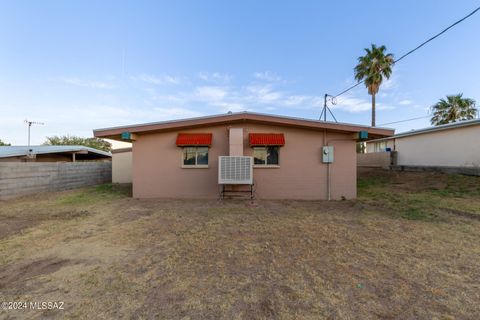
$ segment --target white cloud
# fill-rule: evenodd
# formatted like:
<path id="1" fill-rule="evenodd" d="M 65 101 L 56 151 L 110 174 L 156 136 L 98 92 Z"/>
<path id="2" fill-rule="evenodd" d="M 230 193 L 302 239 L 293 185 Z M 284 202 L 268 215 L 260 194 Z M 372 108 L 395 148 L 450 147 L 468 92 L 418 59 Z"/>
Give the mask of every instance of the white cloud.
<path id="1" fill-rule="evenodd" d="M 108 91 L 108 99 L 98 94 L 92 95 L 90 101 L 78 105 L 73 100 L 70 105 L 61 105 L 44 107 L 38 106 L 39 113 L 30 108 L 27 116 L 47 124 L 41 128 L 35 128 L 35 136 L 42 139 L 45 135 L 58 134 L 75 134 L 87 136 L 91 135 L 91 129 L 105 127 L 172 119 L 196 117 L 208 114 L 254 110 L 260 112 L 294 113 L 299 110 L 306 110 L 319 113 L 323 104 L 323 95 L 306 94 L 284 86 L 287 82 L 280 77 L 268 71 L 254 73 L 255 78 L 243 85 L 227 84 L 232 77 L 228 75 L 214 72 L 205 72 L 194 74 L 191 78 L 162 75 L 140 74 L 130 78 L 144 85 L 135 86 L 128 82 L 124 84 L 128 90 L 139 90 L 143 95 L 134 107 L 125 104 L 121 96 L 115 96 L 116 91 Z M 356 89 L 340 97 L 336 106 L 329 105 L 334 110 L 352 113 L 371 112 L 371 101 L 364 88 Z M 4 129 L 22 140 L 25 136 L 22 113 L 19 113 L 14 121 L 5 122 L 0 118 L 0 130 L 3 124 L 7 125 Z M 114 88 L 114 79 L 102 78 L 113 83 L 90 81 L 85 81 L 79 78 L 64 78 L 65 83 L 75 85 L 96 88 Z M 377 109 L 381 110 L 394 109 L 390 104 L 384 104 L 384 99 L 378 99 Z M 411 100 L 400 100 L 399 105 L 414 104 Z M 11 136 L 4 134 L 5 139 L 15 143 Z M 385 86 L 391 89 L 395 84 L 390 83 Z M 68 106 L 69 113 L 62 112 Z M 88 120 L 79 123 L 79 118 Z M 382 86 L 381 91 L 389 91 Z"/>
<path id="2" fill-rule="evenodd" d="M 412 101 L 407 99 L 403 99 L 405 100 L 402 100 L 398 103 L 401 105 L 411 105 L 412 103 Z"/>
<path id="3" fill-rule="evenodd" d="M 210 86 L 199 86 L 201 87 L 196 87 L 194 93 L 195 97 L 202 101 L 212 102 L 217 102 L 222 100 L 226 97 L 228 93 L 228 89 L 224 87 Z"/>
<path id="4" fill-rule="evenodd" d="M 371 109 L 371 102 L 368 101 L 364 99 L 358 98 L 355 97 L 350 95 L 345 95 L 347 96 L 337 98 L 336 104 L 332 106 L 331 105 L 331 109 L 339 109 L 344 111 L 356 113 L 366 111 Z"/>
<path id="5" fill-rule="evenodd" d="M 213 109 L 222 112 L 232 111 L 233 112 L 250 110 L 265 111 L 274 110 L 281 107 L 299 109 L 314 109 L 323 106 L 323 96 L 315 96 L 291 94 L 284 90 L 277 90 L 273 84 L 252 84 L 244 87 L 222 86 L 199 86 L 172 94 L 166 95 L 152 95 L 151 101 L 147 104 L 153 106 L 160 104 L 180 106 L 185 107 L 195 105 L 203 105 L 203 107 Z M 350 97 L 338 108 L 350 112 L 360 112 L 370 109 L 370 102 Z"/>
<path id="6" fill-rule="evenodd" d="M 265 71 L 261 72 L 256 72 L 253 74 L 254 78 L 261 80 L 272 82 L 278 82 L 283 81 L 283 78 L 278 75 L 277 74 L 270 71 Z"/>
<path id="7" fill-rule="evenodd" d="M 197 74 L 199 78 L 207 82 L 222 83 L 227 83 L 231 81 L 232 77 L 231 75 L 222 73 L 214 72 L 201 72 Z"/>
<path id="8" fill-rule="evenodd" d="M 140 81 L 151 84 L 158 85 L 162 85 L 166 84 L 173 85 L 177 85 L 181 84 L 182 80 L 180 77 L 173 76 L 169 75 L 163 75 L 159 76 L 147 74 L 143 73 L 135 76 L 132 76 L 131 79 L 135 81 Z"/>
<path id="9" fill-rule="evenodd" d="M 98 89 L 112 89 L 116 87 L 116 85 L 107 82 L 95 81 L 82 80 L 82 79 L 74 77 L 67 77 L 65 78 L 61 78 L 62 81 L 68 84 L 77 86 L 93 88 Z"/>
<path id="10" fill-rule="evenodd" d="M 177 119 L 186 118 L 199 117 L 204 115 L 203 113 L 185 108 L 179 107 L 155 107 L 154 110 L 158 113 L 154 115 L 157 117 L 155 118 L 160 120 Z"/>
<path id="11" fill-rule="evenodd" d="M 140 74 L 142 75 L 132 76 L 131 78 L 132 80 L 137 81 L 142 81 L 151 84 L 158 85 L 163 84 L 163 82 L 160 78 L 150 75 L 144 74 Z"/>
<path id="12" fill-rule="evenodd" d="M 181 93 L 175 94 L 161 95 L 157 95 L 154 91 L 150 94 L 152 95 L 152 99 L 157 102 L 165 102 L 172 103 L 176 105 L 185 103 L 189 100 Z"/>
<path id="13" fill-rule="evenodd" d="M 178 77 L 176 77 L 168 75 L 164 75 L 162 78 L 165 83 L 172 84 L 176 85 L 181 83 L 181 79 Z"/>
<path id="14" fill-rule="evenodd" d="M 286 106 L 296 106 L 305 103 L 310 103 L 311 105 L 313 97 L 301 95 L 290 95 L 292 96 L 288 96 L 283 102 Z"/>
<path id="15" fill-rule="evenodd" d="M 376 110 L 391 110 L 395 109 L 395 107 L 390 105 L 387 105 L 382 103 L 378 103 L 377 105 L 376 103 Z"/>
<path id="16" fill-rule="evenodd" d="M 383 89 L 387 90 L 395 88 L 397 84 L 397 77 L 392 76 L 391 78 L 384 81 L 382 83 L 380 87 L 380 91 L 383 87 Z"/>
<path id="17" fill-rule="evenodd" d="M 44 142 L 46 136 L 59 135 L 77 135 L 87 137 L 91 137 L 93 133 L 92 129 L 152 121 L 151 118 L 152 113 L 123 105 L 117 105 L 115 106 L 103 104 L 70 104 L 66 105 L 62 103 L 61 105 L 42 104 L 38 104 L 27 109 L 16 106 L 13 110 L 24 111 L 16 114 L 10 119 L 1 117 L 0 122 L 0 135 L 10 142 L 17 145 L 23 145 L 27 144 L 26 137 L 27 128 L 23 121 L 25 117 L 21 115 L 28 113 L 28 117 L 33 120 L 45 123 L 45 125 L 32 127 L 31 133 L 32 137 L 32 144 L 40 144 Z M 9 135 L 3 135 L 3 129 Z"/>
<path id="18" fill-rule="evenodd" d="M 247 110 L 247 105 L 248 105 L 246 96 L 242 95 L 235 91 L 232 91 L 231 88 L 215 86 L 201 86 L 195 88 L 193 95 L 186 94 L 186 96 L 190 96 L 190 101 L 194 103 L 197 102 L 205 103 L 209 106 L 217 108 L 220 113 L 231 111 L 234 112 L 244 111 Z"/>
<path id="19" fill-rule="evenodd" d="M 283 98 L 283 93 L 279 91 L 275 91 L 271 85 L 251 85 L 246 87 L 246 89 L 250 95 L 250 99 L 255 102 L 260 103 L 268 104 L 277 102 Z"/>
<path id="20" fill-rule="evenodd" d="M 336 105 L 331 106 L 331 109 L 337 109 L 345 111 L 354 113 L 358 113 L 367 111 L 371 110 L 372 106 L 371 101 L 361 98 L 356 97 L 355 95 L 347 95 L 337 98 Z M 376 103 L 376 110 L 390 110 L 395 107 L 381 103 Z"/>

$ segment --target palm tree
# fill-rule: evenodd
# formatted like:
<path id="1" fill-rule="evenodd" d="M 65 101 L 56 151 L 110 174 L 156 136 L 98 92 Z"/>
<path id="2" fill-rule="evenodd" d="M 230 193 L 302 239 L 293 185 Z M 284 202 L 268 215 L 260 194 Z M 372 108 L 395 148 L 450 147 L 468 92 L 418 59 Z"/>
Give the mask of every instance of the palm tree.
<path id="1" fill-rule="evenodd" d="M 435 126 L 464 120 L 470 120 L 475 118 L 477 110 L 475 106 L 475 100 L 468 98 L 462 98 L 463 93 L 459 93 L 461 94 L 447 96 L 445 101 L 442 97 L 436 104 L 431 107 L 431 111 L 433 115 L 431 119 L 431 124 Z"/>
<path id="2" fill-rule="evenodd" d="M 394 56 L 390 53 L 386 54 L 386 46 L 382 46 L 378 47 L 372 43 L 371 48 L 365 48 L 366 54 L 358 58 L 358 63 L 354 70 L 355 72 L 355 79 L 358 81 L 364 81 L 369 93 L 372 97 L 372 127 L 375 127 L 375 97 L 384 78 L 389 79 L 392 73 L 392 66 L 394 62 Z"/>

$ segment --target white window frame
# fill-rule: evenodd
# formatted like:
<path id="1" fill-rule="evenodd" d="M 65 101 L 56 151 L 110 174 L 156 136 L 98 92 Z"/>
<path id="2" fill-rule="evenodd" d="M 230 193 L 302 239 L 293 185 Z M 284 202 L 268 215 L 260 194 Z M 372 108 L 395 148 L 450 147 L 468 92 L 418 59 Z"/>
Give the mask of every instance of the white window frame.
<path id="1" fill-rule="evenodd" d="M 274 147 L 278 149 L 278 164 L 268 164 L 267 161 L 267 155 L 265 155 L 265 164 L 255 164 L 255 162 L 254 161 L 253 167 L 256 168 L 279 168 L 280 166 L 280 146 L 275 146 L 271 145 L 273 146 L 256 146 L 252 147 L 252 156 L 254 159 L 254 153 L 255 149 L 264 149 L 266 153 L 267 152 L 267 148 L 270 147 Z M 252 160 L 255 161 L 255 159 Z"/>
<path id="2" fill-rule="evenodd" d="M 387 147 L 387 141 L 378 141 L 380 142 L 376 142 L 374 146 L 375 146 L 374 151 L 377 152 L 385 152 Z"/>
<path id="3" fill-rule="evenodd" d="M 196 148 L 194 149 L 203 148 L 201 149 L 206 148 L 207 150 L 208 162 L 210 161 L 210 157 L 209 152 L 210 154 L 210 148 L 207 146 L 183 146 L 181 150 L 181 167 L 186 169 L 191 168 L 207 168 L 209 167 L 208 163 L 199 165 L 197 164 L 198 160 L 198 150 L 195 151 L 195 164 L 184 164 L 184 160 L 185 150 L 187 148 Z"/>

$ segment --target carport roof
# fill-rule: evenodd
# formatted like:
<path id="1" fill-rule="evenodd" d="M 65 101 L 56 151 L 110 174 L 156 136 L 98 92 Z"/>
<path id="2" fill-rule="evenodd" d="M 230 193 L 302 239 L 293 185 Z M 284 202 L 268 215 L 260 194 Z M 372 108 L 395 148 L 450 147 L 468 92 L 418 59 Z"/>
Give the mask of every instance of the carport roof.
<path id="1" fill-rule="evenodd" d="M 97 155 L 101 157 L 111 157 L 111 153 L 96 149 L 84 146 L 78 145 L 52 146 L 45 146 L 0 146 L 0 158 L 3 158 L 19 156 L 23 156 L 35 154 L 44 154 L 67 153 L 88 153 Z"/>
<path id="2" fill-rule="evenodd" d="M 372 127 L 354 124 L 340 123 L 310 119 L 282 116 L 248 112 L 240 112 L 238 113 L 231 113 L 209 116 L 168 121 L 107 128 L 94 130 L 94 137 L 107 138 L 117 140 L 121 140 L 121 133 L 126 132 L 137 134 L 142 134 L 166 131 L 180 130 L 185 129 L 218 125 L 225 124 L 247 122 L 272 125 L 296 127 L 314 130 L 322 130 L 326 129 L 330 131 L 340 132 L 355 133 L 366 130 L 369 134 L 369 138 L 380 138 L 394 135 L 394 129 L 386 128 Z"/>

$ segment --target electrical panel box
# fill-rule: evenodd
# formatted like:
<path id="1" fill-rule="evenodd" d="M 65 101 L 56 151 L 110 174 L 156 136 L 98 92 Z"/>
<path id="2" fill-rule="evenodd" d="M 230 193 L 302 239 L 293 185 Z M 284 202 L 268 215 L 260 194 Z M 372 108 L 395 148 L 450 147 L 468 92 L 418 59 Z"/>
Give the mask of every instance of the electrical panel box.
<path id="1" fill-rule="evenodd" d="M 368 139 L 368 131 L 359 131 L 358 135 L 358 139 L 360 140 L 364 140 Z"/>
<path id="2" fill-rule="evenodd" d="M 334 159 L 334 147 L 332 146 L 323 146 L 322 149 L 322 162 L 325 163 L 333 163 Z"/>
<path id="3" fill-rule="evenodd" d="M 121 135 L 121 139 L 124 140 L 130 140 L 131 138 L 131 133 L 129 132 L 122 132 Z"/>
<path id="4" fill-rule="evenodd" d="M 136 140 L 136 135 L 135 133 L 127 132 L 122 132 L 121 134 L 121 138 L 124 142 L 125 141 L 131 142 Z"/>

